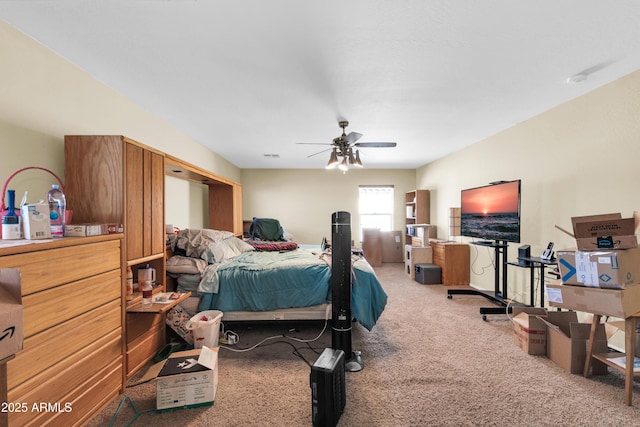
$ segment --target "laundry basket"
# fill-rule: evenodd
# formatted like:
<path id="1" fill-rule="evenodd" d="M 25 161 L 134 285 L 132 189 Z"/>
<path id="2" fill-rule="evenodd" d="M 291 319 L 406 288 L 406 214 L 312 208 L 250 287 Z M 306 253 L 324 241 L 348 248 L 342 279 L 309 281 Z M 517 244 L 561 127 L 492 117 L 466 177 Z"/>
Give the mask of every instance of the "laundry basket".
<path id="1" fill-rule="evenodd" d="M 194 348 L 211 347 L 217 347 L 218 343 L 221 319 L 223 316 L 223 312 L 216 310 L 206 310 L 198 313 L 189 320 L 188 328 L 192 331 Z"/>
<path id="2" fill-rule="evenodd" d="M 64 193 L 64 186 L 61 179 L 55 173 L 48 169 L 43 167 L 35 166 L 29 166 L 20 169 L 14 172 L 8 177 L 4 183 L 2 190 L 0 205 L 0 220 L 8 212 L 8 208 L 5 197 L 6 197 L 8 187 L 10 182 L 13 177 L 22 172 L 28 170 L 41 170 L 46 172 L 53 176 L 57 181 L 59 183 L 62 190 Z M 69 224 L 72 214 L 71 210 L 66 210 L 66 224 Z M 17 209 L 16 214 L 20 215 L 19 209 Z M 0 238 L 2 237 L 0 229 Z"/>

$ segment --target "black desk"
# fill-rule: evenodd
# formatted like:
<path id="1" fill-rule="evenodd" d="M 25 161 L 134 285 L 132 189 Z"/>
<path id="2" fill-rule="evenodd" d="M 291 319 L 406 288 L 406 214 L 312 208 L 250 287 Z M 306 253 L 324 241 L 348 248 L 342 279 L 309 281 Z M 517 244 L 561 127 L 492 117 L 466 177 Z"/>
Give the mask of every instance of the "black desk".
<path id="1" fill-rule="evenodd" d="M 546 266 L 555 265 L 557 264 L 557 259 L 544 259 L 537 257 L 518 257 L 519 263 L 511 262 L 507 264 L 530 269 L 530 306 L 535 307 L 535 271 L 536 267 L 539 267 L 540 273 L 540 307 L 544 307 L 544 275 Z"/>

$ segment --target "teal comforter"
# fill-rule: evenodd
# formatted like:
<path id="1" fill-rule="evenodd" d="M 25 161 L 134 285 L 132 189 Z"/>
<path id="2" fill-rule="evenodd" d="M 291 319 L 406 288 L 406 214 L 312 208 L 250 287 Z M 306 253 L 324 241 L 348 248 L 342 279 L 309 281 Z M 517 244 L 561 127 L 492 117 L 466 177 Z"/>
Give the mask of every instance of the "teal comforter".
<path id="1" fill-rule="evenodd" d="M 199 307 L 199 311 L 207 310 L 234 311 L 262 311 L 319 305 L 331 300 L 331 288 L 330 284 L 331 268 L 319 258 L 320 251 L 299 249 L 291 252 L 265 252 L 251 251 L 240 254 L 226 263 L 209 266 L 214 272 L 205 272 L 199 290 L 204 291 Z M 352 316 L 370 331 L 386 306 L 387 296 L 371 267 L 363 258 L 353 263 L 354 276 L 352 287 Z"/>

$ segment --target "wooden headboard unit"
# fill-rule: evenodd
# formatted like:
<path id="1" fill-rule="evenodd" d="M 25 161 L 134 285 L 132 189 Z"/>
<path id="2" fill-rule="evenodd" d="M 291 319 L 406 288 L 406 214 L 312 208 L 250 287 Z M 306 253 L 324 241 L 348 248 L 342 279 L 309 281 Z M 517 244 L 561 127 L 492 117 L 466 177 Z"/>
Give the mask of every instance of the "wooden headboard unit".
<path id="1" fill-rule="evenodd" d="M 218 176 L 196 166 L 188 163 L 169 155 L 165 155 L 165 175 L 198 183 L 208 186 L 209 196 L 209 205 L 208 209 L 209 221 L 209 227 L 213 229 L 231 231 L 238 236 L 241 236 L 243 232 L 242 211 L 242 189 L 241 184 L 232 181 Z"/>

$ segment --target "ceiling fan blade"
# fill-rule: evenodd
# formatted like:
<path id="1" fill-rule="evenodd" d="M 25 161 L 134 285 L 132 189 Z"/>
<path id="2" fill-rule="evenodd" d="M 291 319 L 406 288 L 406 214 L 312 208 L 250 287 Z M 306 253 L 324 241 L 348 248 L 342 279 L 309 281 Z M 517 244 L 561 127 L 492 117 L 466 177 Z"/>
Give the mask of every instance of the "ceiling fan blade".
<path id="1" fill-rule="evenodd" d="M 349 134 L 344 137 L 344 138 L 349 145 L 353 144 L 359 139 L 362 137 L 362 134 L 355 132 L 350 132 Z"/>
<path id="2" fill-rule="evenodd" d="M 359 143 L 356 143 L 355 145 L 356 147 L 360 147 L 367 148 L 365 147 L 374 148 L 379 148 L 394 147 L 398 146 L 396 142 L 363 142 Z"/>
<path id="3" fill-rule="evenodd" d="M 307 156 L 307 158 L 312 157 L 319 154 L 326 152 L 332 149 L 333 148 L 328 148 L 326 149 L 321 151 Z"/>
<path id="4" fill-rule="evenodd" d="M 295 143 L 298 145 L 334 145 L 331 143 Z"/>

